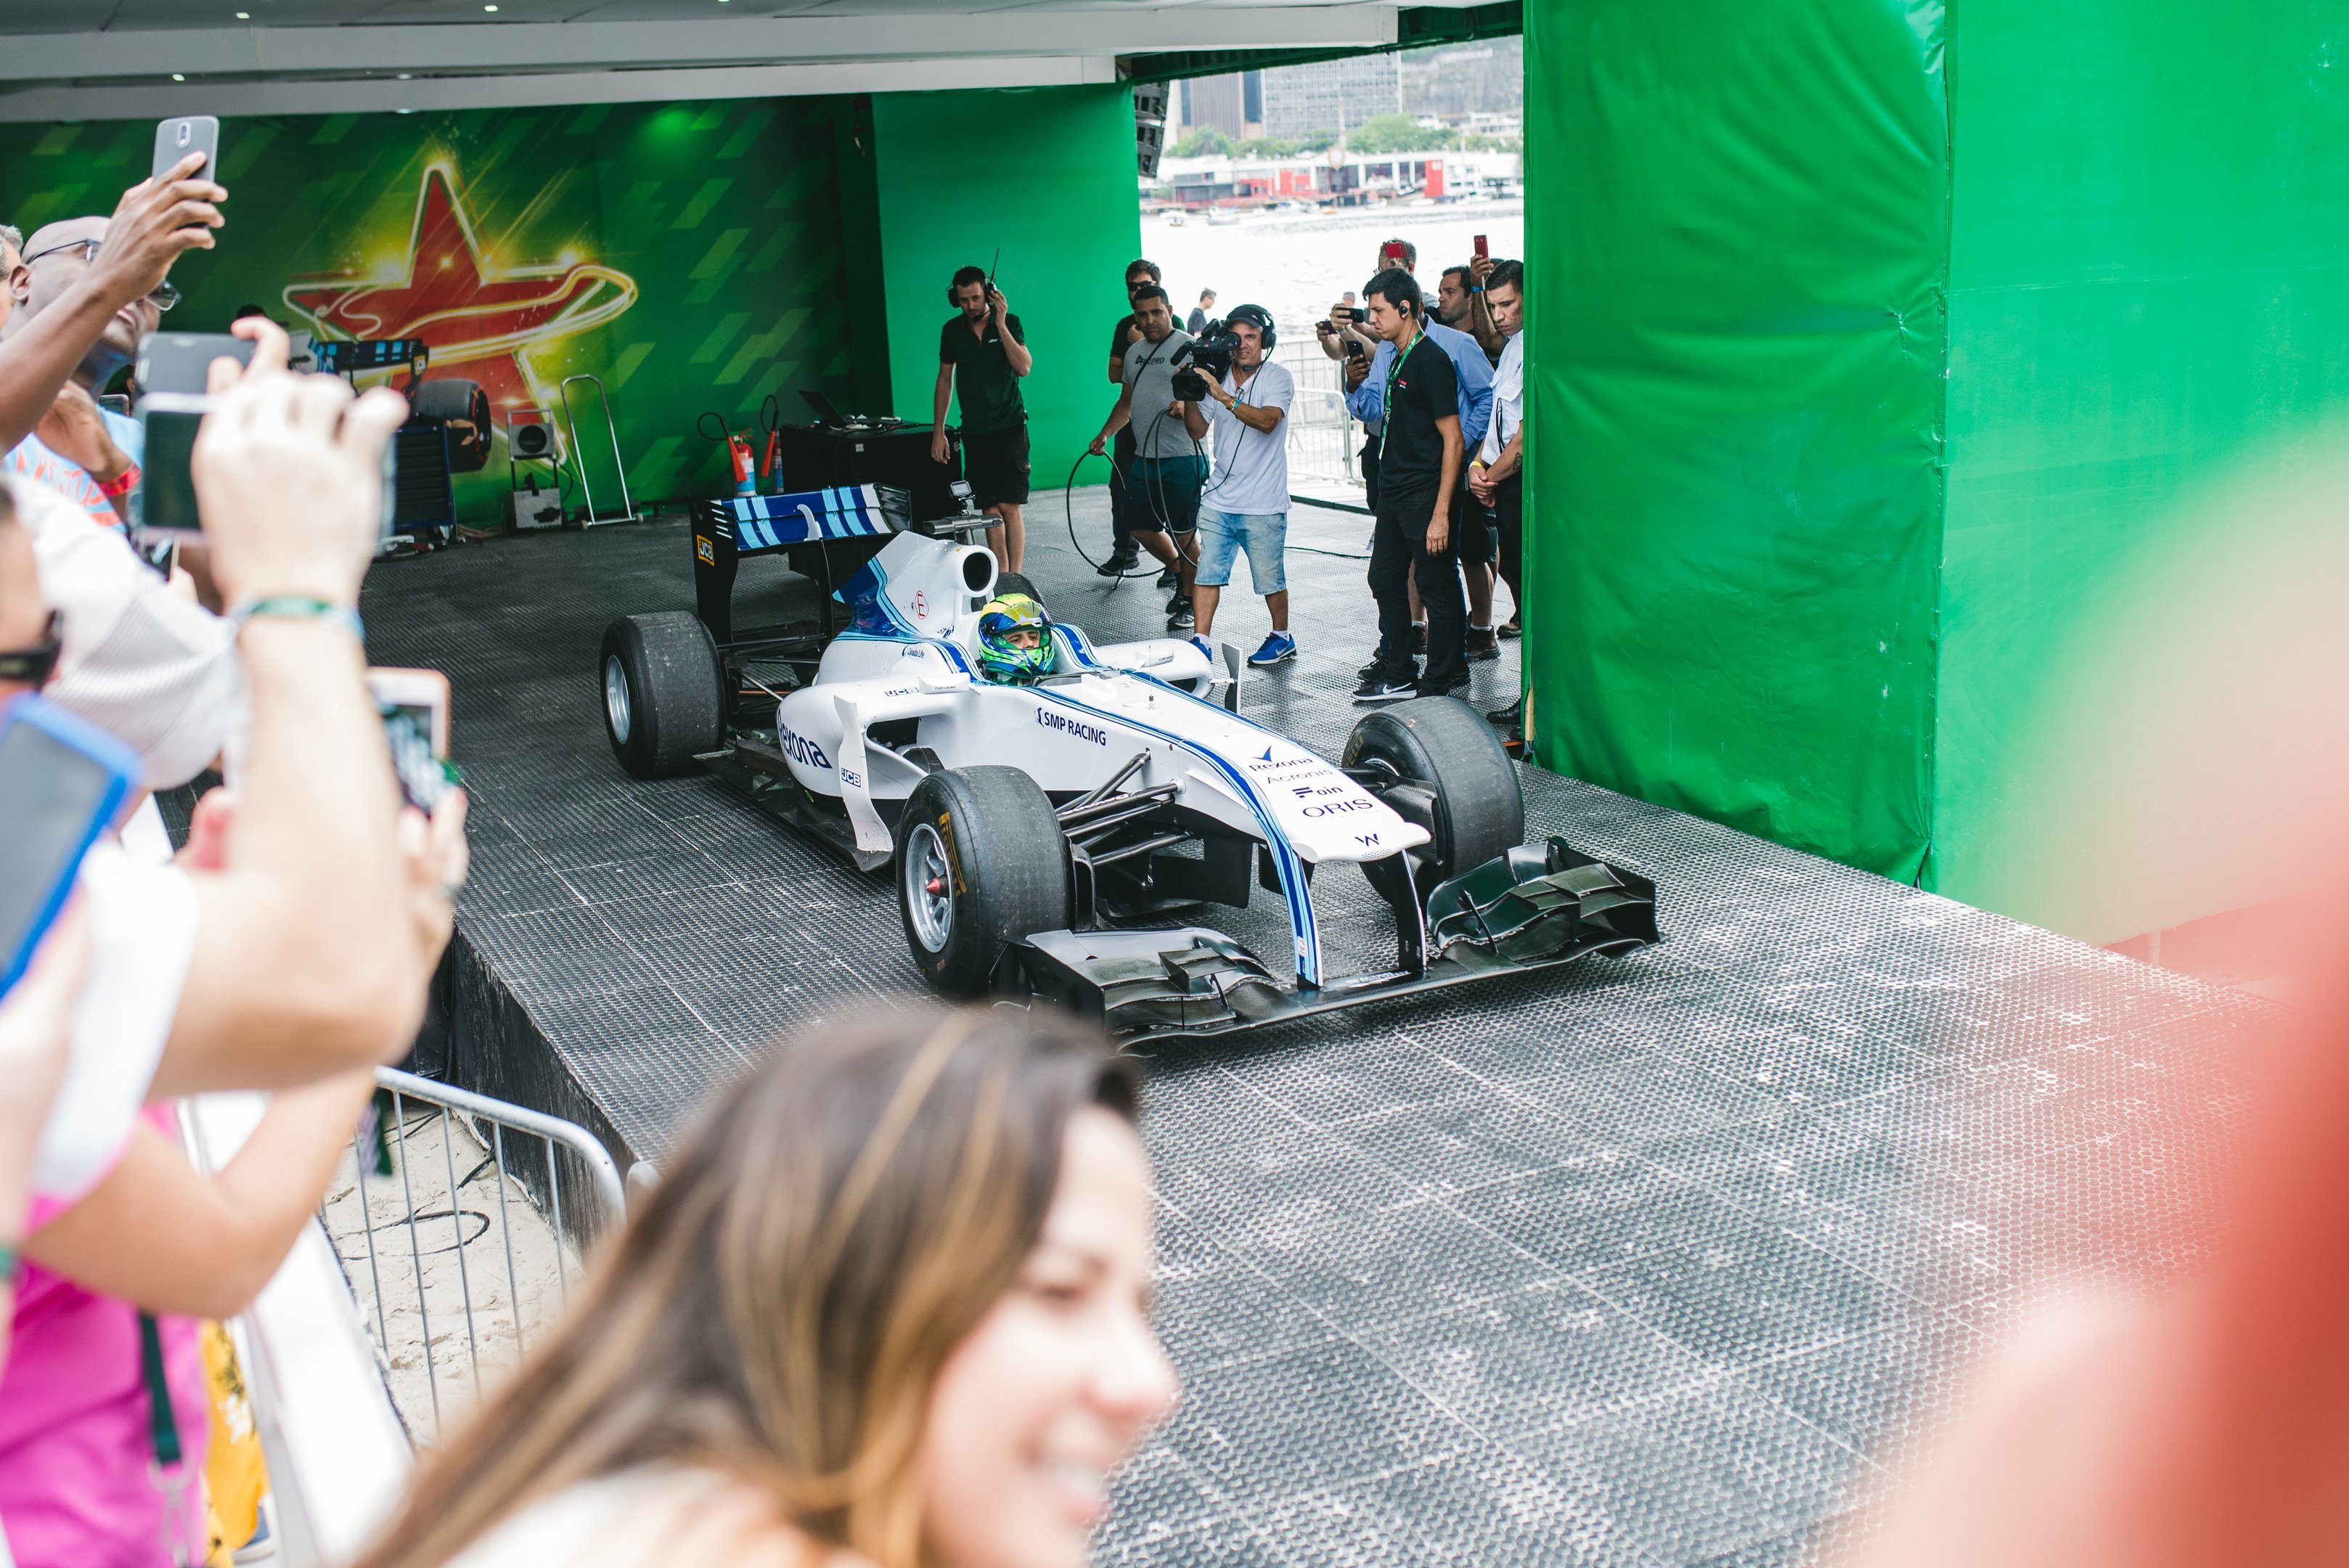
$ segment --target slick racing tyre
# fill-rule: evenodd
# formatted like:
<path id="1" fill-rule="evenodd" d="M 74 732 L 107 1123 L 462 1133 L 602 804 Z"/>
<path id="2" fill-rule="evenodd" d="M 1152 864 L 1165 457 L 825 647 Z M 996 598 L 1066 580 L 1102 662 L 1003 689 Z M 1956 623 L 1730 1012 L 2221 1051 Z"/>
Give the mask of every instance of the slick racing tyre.
<path id="1" fill-rule="evenodd" d="M 725 709 L 722 666 L 706 626 L 691 612 L 676 611 L 622 617 L 606 627 L 599 658 L 599 687 L 608 739 L 619 765 L 631 776 L 647 781 L 691 771 L 696 755 L 717 750 L 722 742 Z"/>
<path id="2" fill-rule="evenodd" d="M 915 788 L 899 820 L 895 836 L 895 867 L 903 921 L 912 956 L 930 987 L 957 1001 L 985 994 L 1005 946 L 1038 931 L 1067 929 L 1071 920 L 1068 844 L 1049 797 L 1029 775 L 1010 766 L 978 766 L 930 774 Z"/>
<path id="3" fill-rule="evenodd" d="M 1468 705 L 1452 697 L 1405 701 L 1365 716 L 1349 737 L 1341 765 L 1372 771 L 1364 784 L 1400 815 L 1430 831 L 1431 843 L 1413 852 L 1422 900 L 1437 885 L 1521 844 L 1524 831 L 1522 794 L 1517 774 L 1494 732 Z"/>

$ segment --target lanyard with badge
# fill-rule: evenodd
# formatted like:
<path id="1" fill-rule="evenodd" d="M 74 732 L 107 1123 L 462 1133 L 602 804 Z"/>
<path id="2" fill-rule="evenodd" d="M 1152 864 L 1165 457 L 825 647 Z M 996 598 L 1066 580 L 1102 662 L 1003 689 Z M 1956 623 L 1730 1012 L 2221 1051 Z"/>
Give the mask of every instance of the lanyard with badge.
<path id="1" fill-rule="evenodd" d="M 1396 378 L 1403 370 L 1409 356 L 1426 337 L 1426 330 L 1423 323 L 1409 343 L 1397 355 L 1388 373 L 1386 387 L 1389 395 L 1383 399 L 1385 404 L 1380 434 L 1379 457 L 1382 463 L 1386 443 L 1395 423 L 1395 409 L 1392 393 L 1396 382 Z"/>

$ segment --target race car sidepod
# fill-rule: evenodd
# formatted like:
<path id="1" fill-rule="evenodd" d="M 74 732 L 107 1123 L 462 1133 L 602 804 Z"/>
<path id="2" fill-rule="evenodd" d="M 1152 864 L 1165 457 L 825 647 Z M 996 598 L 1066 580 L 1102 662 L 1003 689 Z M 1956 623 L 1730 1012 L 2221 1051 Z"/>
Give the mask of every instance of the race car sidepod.
<path id="1" fill-rule="evenodd" d="M 1590 954 L 1613 954 L 1658 940 L 1654 884 L 1647 877 L 1577 852 L 1559 836 L 1542 848 L 1519 846 L 1435 887 L 1426 901 L 1424 933 L 1399 932 L 1402 968 L 1334 980 L 1320 986 L 1284 984 L 1262 961 L 1225 933 L 1200 927 L 1039 932 L 1008 949 L 998 988 L 1009 995 L 1043 998 L 1092 1020 L 1120 1042 L 1213 1035 L 1503 975 L 1556 967 Z"/>

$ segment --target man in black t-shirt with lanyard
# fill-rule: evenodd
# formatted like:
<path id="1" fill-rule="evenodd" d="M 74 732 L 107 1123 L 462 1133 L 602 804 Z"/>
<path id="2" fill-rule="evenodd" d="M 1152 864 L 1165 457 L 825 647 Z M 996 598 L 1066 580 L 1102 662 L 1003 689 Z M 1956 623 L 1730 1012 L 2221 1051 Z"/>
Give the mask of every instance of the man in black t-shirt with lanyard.
<path id="1" fill-rule="evenodd" d="M 1095 568 L 1101 576 L 1116 576 L 1133 571 L 1139 564 L 1139 549 L 1133 534 L 1130 518 L 1130 489 L 1135 449 L 1133 434 L 1129 427 L 1118 430 L 1111 454 L 1113 471 L 1111 484 L 1112 549 L 1111 556 Z M 1132 308 L 1113 327 L 1108 364 L 1108 380 L 1123 389 L 1125 350 L 1143 337 L 1136 315 Z M 1161 271 L 1155 263 L 1139 258 L 1130 264 L 1123 276 L 1131 307 L 1138 290 L 1161 284 Z"/>
<path id="2" fill-rule="evenodd" d="M 999 516 L 1000 524 L 988 528 L 988 544 L 1001 571 L 1019 572 L 1024 556 L 1024 524 L 1021 514 L 1030 488 L 1030 458 L 1025 410 L 1019 383 L 1034 365 L 1019 318 L 1009 313 L 1005 295 L 992 285 L 987 273 L 974 265 L 955 273 L 947 296 L 959 313 L 942 327 L 940 368 L 935 389 L 932 461 L 943 465 L 952 459 L 946 427 L 950 399 L 959 392 L 965 472 L 977 506 Z"/>
<path id="3" fill-rule="evenodd" d="M 1453 493 L 1464 456 L 1456 372 L 1445 350 L 1426 337 L 1423 299 L 1413 276 L 1397 267 L 1376 274 L 1364 289 L 1371 329 L 1397 351 L 1388 378 L 1378 469 L 1380 480 L 1369 581 L 1378 605 L 1384 659 L 1353 693 L 1358 703 L 1452 694 L 1468 685 L 1464 656 L 1465 607 L 1451 526 Z M 1430 619 L 1426 669 L 1414 669 L 1409 585 L 1415 582 Z"/>

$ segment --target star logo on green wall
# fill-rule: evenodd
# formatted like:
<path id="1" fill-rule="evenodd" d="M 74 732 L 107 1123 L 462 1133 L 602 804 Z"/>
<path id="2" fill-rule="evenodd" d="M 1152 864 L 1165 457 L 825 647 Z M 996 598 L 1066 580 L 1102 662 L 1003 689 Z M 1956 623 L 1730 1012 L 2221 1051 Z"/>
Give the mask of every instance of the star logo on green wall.
<path id="1" fill-rule="evenodd" d="M 638 290 L 633 278 L 610 267 L 566 254 L 549 262 L 507 265 L 485 252 L 465 209 L 453 167 L 435 162 L 423 171 L 407 255 L 390 275 L 296 278 L 283 290 L 286 304 L 311 322 L 319 337 L 330 339 L 420 339 L 428 345 L 433 371 L 459 369 L 481 384 L 501 421 L 512 407 L 552 407 L 555 390 L 535 367 L 533 357 L 564 338 L 610 321 L 635 304 Z"/>

